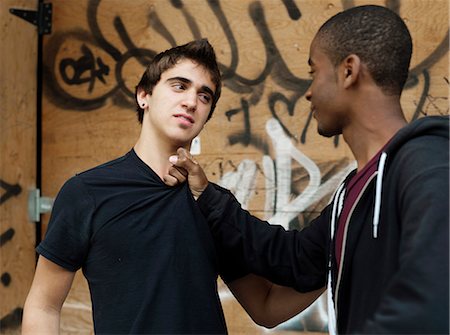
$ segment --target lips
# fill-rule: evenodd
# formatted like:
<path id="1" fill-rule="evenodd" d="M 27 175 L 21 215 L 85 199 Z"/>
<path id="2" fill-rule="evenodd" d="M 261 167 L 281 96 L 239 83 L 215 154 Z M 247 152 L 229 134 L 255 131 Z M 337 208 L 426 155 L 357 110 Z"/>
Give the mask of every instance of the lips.
<path id="1" fill-rule="evenodd" d="M 194 120 L 191 116 L 186 114 L 181 113 L 179 114 L 175 114 L 174 117 L 175 117 L 190 123 L 193 124 L 194 124 L 195 121 Z"/>

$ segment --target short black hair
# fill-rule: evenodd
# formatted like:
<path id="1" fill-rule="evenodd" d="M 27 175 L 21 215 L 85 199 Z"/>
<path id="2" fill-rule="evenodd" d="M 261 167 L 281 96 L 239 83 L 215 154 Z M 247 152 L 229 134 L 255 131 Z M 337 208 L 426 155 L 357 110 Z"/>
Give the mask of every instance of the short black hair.
<path id="1" fill-rule="evenodd" d="M 387 94 L 400 96 L 407 79 L 412 51 L 412 39 L 406 24 L 396 13 L 385 7 L 372 5 L 365 5 L 351 8 L 335 15 L 322 25 L 317 34 L 316 39 L 321 47 L 335 66 L 339 65 L 346 57 L 352 54 L 357 55 L 366 66 L 375 82 Z"/>
<path id="2" fill-rule="evenodd" d="M 185 59 L 189 59 L 202 66 L 210 73 L 212 80 L 216 87 L 212 99 L 211 109 L 207 121 L 211 118 L 221 93 L 221 76 L 216 59 L 216 56 L 213 48 L 210 44 L 207 39 L 199 39 L 186 44 L 174 47 L 156 55 L 147 67 L 142 77 L 135 90 L 135 97 L 137 108 L 137 114 L 139 123 L 143 122 L 144 109 L 142 109 L 137 100 L 138 90 L 144 90 L 146 93 L 151 94 L 155 85 L 159 82 L 162 73 L 173 67 L 180 61 Z"/>

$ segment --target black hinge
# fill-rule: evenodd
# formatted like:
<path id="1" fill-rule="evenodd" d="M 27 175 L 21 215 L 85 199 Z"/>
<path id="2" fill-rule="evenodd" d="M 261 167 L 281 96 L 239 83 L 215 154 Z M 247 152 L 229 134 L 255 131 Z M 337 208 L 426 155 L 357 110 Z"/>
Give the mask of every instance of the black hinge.
<path id="1" fill-rule="evenodd" d="M 52 24 L 52 3 L 39 3 L 38 10 L 36 11 L 30 10 L 26 10 L 14 8 L 10 8 L 10 13 L 19 17 L 37 26 L 39 35 L 47 34 L 51 34 Z"/>

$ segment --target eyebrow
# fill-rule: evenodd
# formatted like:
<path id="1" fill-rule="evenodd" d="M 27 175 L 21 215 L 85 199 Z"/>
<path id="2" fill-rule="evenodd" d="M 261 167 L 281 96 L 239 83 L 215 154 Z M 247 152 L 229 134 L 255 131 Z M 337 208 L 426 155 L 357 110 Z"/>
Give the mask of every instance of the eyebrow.
<path id="1" fill-rule="evenodd" d="M 191 80 L 184 77 L 171 77 L 166 80 L 166 82 L 171 82 L 178 81 L 182 82 L 186 84 L 192 84 L 192 82 Z M 214 93 L 212 89 L 209 87 L 205 85 L 204 85 L 202 86 L 201 87 L 200 92 L 203 92 L 207 93 L 212 97 L 214 97 Z"/>

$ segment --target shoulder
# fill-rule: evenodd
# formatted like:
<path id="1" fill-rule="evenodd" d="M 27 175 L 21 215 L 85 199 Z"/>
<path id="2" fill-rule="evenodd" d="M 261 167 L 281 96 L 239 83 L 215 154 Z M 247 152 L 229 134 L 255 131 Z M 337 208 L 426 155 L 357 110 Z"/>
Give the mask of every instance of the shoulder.
<path id="1" fill-rule="evenodd" d="M 411 199 L 405 195 L 410 194 L 415 197 L 429 198 L 428 200 L 437 195 L 448 197 L 445 193 L 448 184 L 449 176 L 449 154 L 448 139 L 431 134 L 427 135 L 425 135 L 413 138 L 404 143 L 396 152 L 391 154 L 390 158 L 388 154 L 388 167 L 387 176 L 392 184 L 396 184 L 401 195 L 405 196 L 405 202 Z"/>
<path id="2" fill-rule="evenodd" d="M 95 203 L 95 196 L 97 188 L 103 184 L 109 184 L 112 179 L 123 174 L 123 171 L 130 169 L 126 167 L 129 157 L 129 153 L 121 157 L 102 164 L 87 170 L 79 173 L 67 180 L 61 189 L 59 196 L 63 195 L 66 198 L 68 198 L 78 204 L 86 202 Z"/>
<path id="3" fill-rule="evenodd" d="M 95 202 L 94 198 L 89 190 L 87 186 L 80 177 L 76 175 L 67 180 L 61 188 L 55 200 L 54 206 L 52 211 L 56 211 L 59 208 L 67 207 L 76 208 L 84 208 L 88 207 L 95 206 Z"/>
<path id="4" fill-rule="evenodd" d="M 421 118 L 412 122 L 400 130 L 391 141 L 386 149 L 388 156 L 388 162 L 403 167 L 406 171 L 417 169 L 431 169 L 443 164 L 448 166 L 449 148 L 449 117 L 430 116 Z"/>
<path id="5" fill-rule="evenodd" d="M 86 186 L 84 184 L 81 178 L 77 175 L 75 175 L 68 179 L 63 185 L 60 190 L 57 197 L 61 197 L 62 195 L 70 197 L 72 195 L 76 195 L 78 194 L 83 195 L 83 193 L 87 192 Z"/>
<path id="6" fill-rule="evenodd" d="M 396 153 L 394 153 L 390 159 L 393 166 L 401 167 L 404 172 L 412 171 L 410 172 L 430 171 L 435 169 L 448 168 L 449 164 L 449 143 L 447 138 L 430 134 L 418 137 L 413 138 L 403 144 Z"/>
<path id="7" fill-rule="evenodd" d="M 104 176 L 104 174 L 109 172 L 112 173 L 116 172 L 121 169 L 126 169 L 126 165 L 130 160 L 130 152 L 129 152 L 123 156 L 104 163 L 84 171 L 79 173 L 76 175 L 82 179 L 87 179 L 91 177 L 100 177 Z"/>

